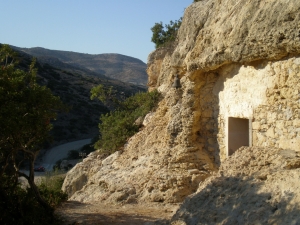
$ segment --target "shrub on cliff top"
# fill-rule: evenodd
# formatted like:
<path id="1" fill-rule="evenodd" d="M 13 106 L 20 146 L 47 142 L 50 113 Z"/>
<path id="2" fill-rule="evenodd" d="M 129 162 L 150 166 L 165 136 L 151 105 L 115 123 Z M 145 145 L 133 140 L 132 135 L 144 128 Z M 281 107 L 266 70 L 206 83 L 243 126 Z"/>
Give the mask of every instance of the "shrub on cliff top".
<path id="1" fill-rule="evenodd" d="M 151 41 L 154 43 L 156 48 L 163 47 L 175 41 L 176 40 L 177 32 L 181 24 L 182 20 L 182 18 L 178 19 L 180 20 L 175 20 L 175 22 L 174 23 L 171 19 L 170 24 L 166 24 L 165 27 L 162 22 L 158 23 L 154 23 L 156 24 L 151 28 L 151 30 L 153 33 Z"/>

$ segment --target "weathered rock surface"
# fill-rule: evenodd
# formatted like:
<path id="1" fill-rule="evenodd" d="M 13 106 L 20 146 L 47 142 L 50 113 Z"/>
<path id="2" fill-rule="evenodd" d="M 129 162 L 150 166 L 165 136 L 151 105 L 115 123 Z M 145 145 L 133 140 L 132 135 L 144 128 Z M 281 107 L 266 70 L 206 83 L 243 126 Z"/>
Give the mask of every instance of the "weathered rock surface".
<path id="1" fill-rule="evenodd" d="M 287 1 L 283 0 L 274 1 L 248 0 L 233 1 L 229 0 L 204 0 L 198 2 L 187 8 L 182 22 L 182 26 L 179 32 L 179 43 L 172 56 L 172 63 L 177 66 L 185 66 L 187 71 L 201 70 L 206 71 L 213 70 L 223 65 L 233 63 L 245 63 L 262 59 L 277 60 L 289 55 L 290 54 L 299 54 L 300 50 L 299 42 L 300 40 L 300 25 L 299 20 L 300 2 L 296 0 Z"/>
<path id="2" fill-rule="evenodd" d="M 164 96 L 157 109 L 147 121 L 141 131 L 130 139 L 122 151 L 102 161 L 95 152 L 68 173 L 63 189 L 68 192 L 70 199 L 86 202 L 97 201 L 132 203 L 139 201 L 172 202 L 181 202 L 184 198 L 197 190 L 198 184 L 204 182 L 209 186 L 206 179 L 237 149 L 231 149 L 230 136 L 234 132 L 230 130 L 229 118 L 237 118 L 247 120 L 247 138 L 249 146 L 279 148 L 299 151 L 300 135 L 300 9 L 300 0 L 279 0 L 275 1 L 249 0 L 232 1 L 226 0 L 204 0 L 193 4 L 186 9 L 176 44 L 173 49 L 160 49 L 150 54 L 148 58 L 149 89 L 157 88 Z M 171 88 L 176 72 L 179 76 L 182 88 L 178 89 Z M 243 182 L 234 175 L 231 182 Z M 240 185 L 251 186 L 250 180 Z M 290 181 L 299 178 L 294 174 Z M 220 176 L 220 183 L 224 181 L 224 176 Z M 256 189 L 251 190 L 249 194 L 253 194 Z"/>
<path id="3" fill-rule="evenodd" d="M 299 184 L 300 178 L 300 152 L 273 148 L 243 147 L 223 163 L 220 168 L 219 172 L 204 181 L 199 187 L 197 192 L 187 198 L 173 217 L 171 221 L 167 223 L 155 223 L 158 224 L 185 225 L 216 224 L 300 224 L 299 210 L 300 192 Z"/>

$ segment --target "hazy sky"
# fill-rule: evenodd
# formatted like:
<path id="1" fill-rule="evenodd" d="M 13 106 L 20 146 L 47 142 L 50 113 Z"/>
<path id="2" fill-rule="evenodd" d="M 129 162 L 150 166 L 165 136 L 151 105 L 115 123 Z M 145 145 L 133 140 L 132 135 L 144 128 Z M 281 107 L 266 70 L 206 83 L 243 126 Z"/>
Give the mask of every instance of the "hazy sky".
<path id="1" fill-rule="evenodd" d="M 42 47 L 57 50 L 62 50 L 93 54 L 110 53 L 117 53 L 137 58 L 147 63 L 148 54 L 155 49 L 154 45 L 151 41 L 152 33 L 151 29 L 157 21 L 167 25 L 172 20 L 174 21 L 183 16 L 185 8 L 192 4 L 193 0 L 26 0 L 0 0 L 0 6 L 1 10 L 0 15 L 1 24 L 0 33 L 0 43 L 8 44 L 20 47 Z"/>

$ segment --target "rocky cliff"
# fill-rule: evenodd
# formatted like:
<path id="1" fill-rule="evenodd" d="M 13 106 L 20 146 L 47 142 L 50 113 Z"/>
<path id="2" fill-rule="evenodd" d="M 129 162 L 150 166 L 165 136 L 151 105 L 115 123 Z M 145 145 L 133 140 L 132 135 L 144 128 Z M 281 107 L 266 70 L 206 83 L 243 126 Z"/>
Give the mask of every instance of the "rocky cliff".
<path id="1" fill-rule="evenodd" d="M 148 60 L 149 89 L 158 89 L 164 97 L 156 111 L 151 114 L 151 118 L 141 131 L 130 139 L 122 152 L 118 152 L 105 159 L 97 152 L 92 154 L 68 173 L 63 189 L 68 192 L 70 199 L 87 202 L 99 200 L 103 201 L 131 203 L 139 201 L 180 202 L 188 195 L 196 191 L 199 184 L 216 171 L 224 160 L 241 146 L 264 146 L 289 149 L 295 151 L 300 151 L 300 93 L 300 2 L 296 0 L 280 0 L 276 1 L 246 0 L 233 1 L 227 0 L 202 0 L 191 5 L 186 9 L 174 48 L 156 50 L 149 55 Z M 176 73 L 179 77 L 182 88 L 171 88 Z M 246 128 L 240 131 L 241 126 Z"/>

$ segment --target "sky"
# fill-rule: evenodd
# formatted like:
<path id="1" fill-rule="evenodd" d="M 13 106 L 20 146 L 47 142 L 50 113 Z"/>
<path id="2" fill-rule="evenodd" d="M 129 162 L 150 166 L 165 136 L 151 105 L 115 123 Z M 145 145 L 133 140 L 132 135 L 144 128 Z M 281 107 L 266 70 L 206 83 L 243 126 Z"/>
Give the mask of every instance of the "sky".
<path id="1" fill-rule="evenodd" d="M 112 53 L 116 53 L 137 58 L 146 63 L 148 55 L 155 49 L 155 45 L 151 41 L 152 33 L 151 28 L 157 23 L 169 24 L 170 20 L 174 21 L 183 16 L 185 8 L 192 4 L 193 0 L 26 0 L 0 0 L 1 11 L 0 16 L 1 25 L 0 32 L 0 43 L 26 48 L 35 47 L 41 47 L 54 50 L 61 50 L 92 54 Z"/>

